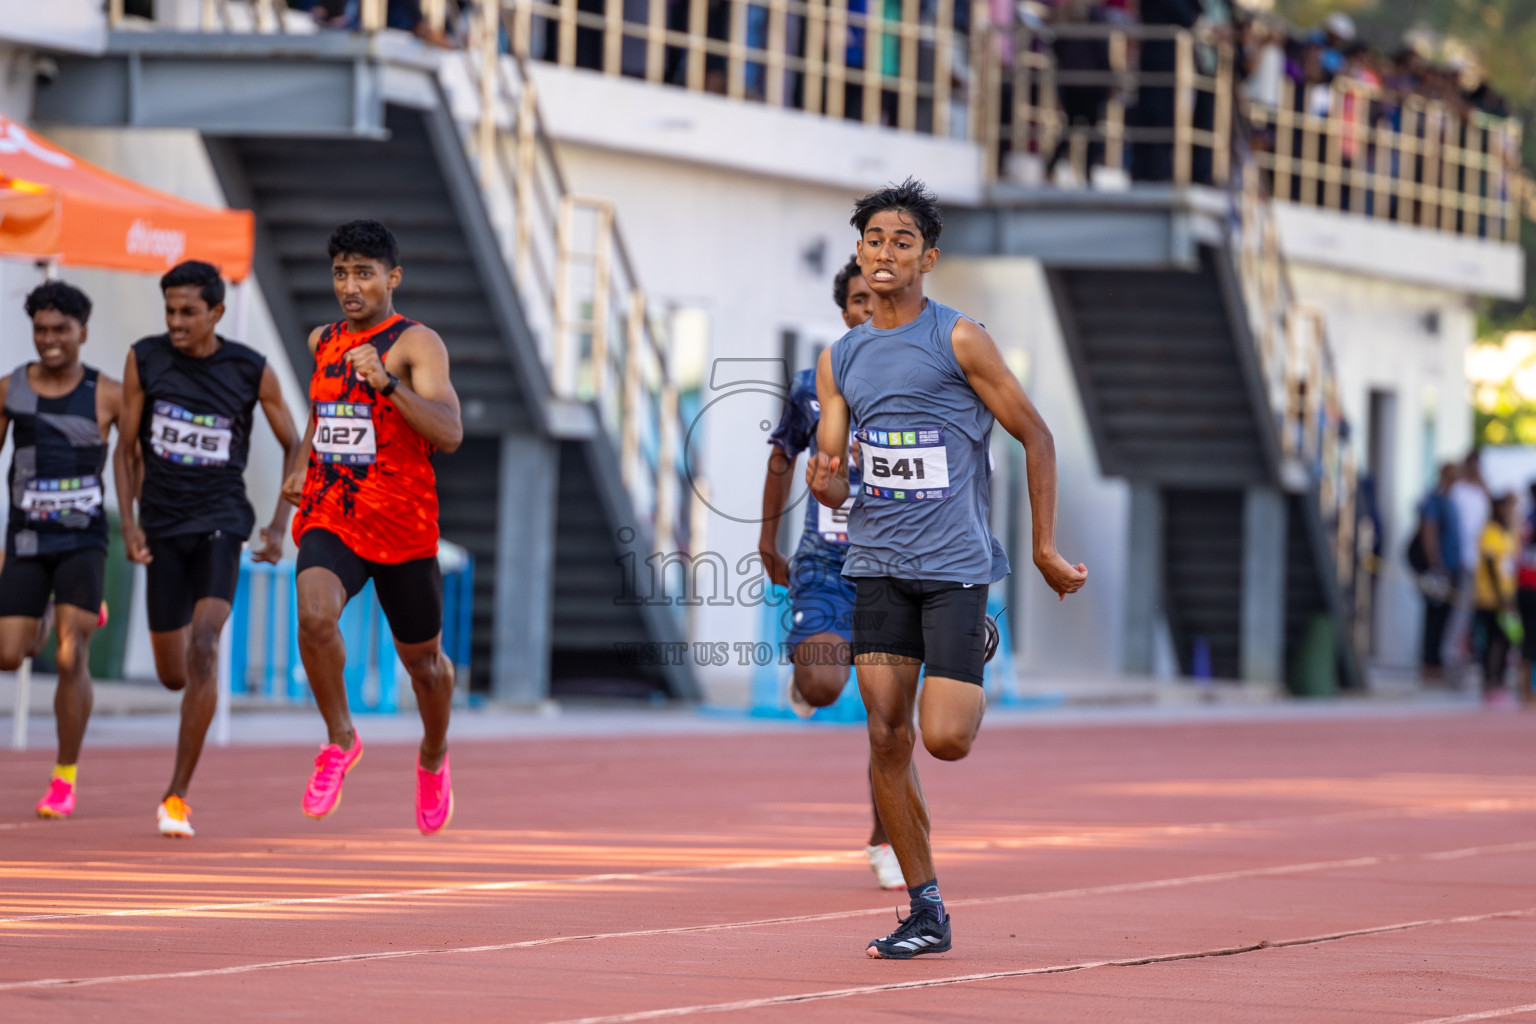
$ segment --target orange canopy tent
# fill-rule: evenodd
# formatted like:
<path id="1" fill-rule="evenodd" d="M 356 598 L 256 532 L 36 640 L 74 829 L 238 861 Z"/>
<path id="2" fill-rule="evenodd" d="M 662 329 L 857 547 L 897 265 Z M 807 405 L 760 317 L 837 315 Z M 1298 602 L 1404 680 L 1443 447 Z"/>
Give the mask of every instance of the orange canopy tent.
<path id="1" fill-rule="evenodd" d="M 186 258 L 211 262 L 231 281 L 240 281 L 250 273 L 254 243 L 254 218 L 250 212 L 214 208 L 184 200 L 119 177 L 71 154 L 10 119 L 0 116 L 0 254 L 60 260 L 67 265 L 160 273 Z"/>

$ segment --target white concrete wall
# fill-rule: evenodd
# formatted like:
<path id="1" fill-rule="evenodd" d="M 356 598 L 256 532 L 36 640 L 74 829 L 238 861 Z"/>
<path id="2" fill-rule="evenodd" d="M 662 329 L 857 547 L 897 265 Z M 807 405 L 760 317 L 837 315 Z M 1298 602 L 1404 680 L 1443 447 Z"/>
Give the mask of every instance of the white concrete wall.
<path id="1" fill-rule="evenodd" d="M 223 207 L 225 202 L 199 137 L 192 132 L 155 130 L 121 131 L 59 129 L 48 132 L 49 138 L 87 160 L 139 182 L 194 201 Z M 58 276 L 84 289 L 95 304 L 82 359 L 120 379 L 130 345 L 139 338 L 164 331 L 163 306 L 156 276 L 64 266 Z M 307 412 L 306 389 L 296 378 L 254 277 L 230 294 L 228 312 L 219 332 L 248 344 L 264 354 L 279 376 L 285 397 L 301 429 Z M 30 325 L 21 307 L 26 293 L 44 279 L 43 272 L 28 260 L 0 260 L 0 373 L 34 357 Z M 280 485 L 282 453 L 262 414 L 257 410 L 246 480 L 260 524 L 265 524 L 274 509 Z M 126 671 L 132 677 L 154 676 L 141 599 L 136 601 Z M 107 503 L 116 508 L 117 499 L 109 478 Z M 8 444 L 0 463 L 9 465 Z M 142 570 L 137 590 L 142 595 Z"/>
<path id="2" fill-rule="evenodd" d="M 105 48 L 107 31 L 106 4 L 99 0 L 0 0 L 0 40 L 61 50 L 92 53 L 99 53 Z"/>
<path id="3" fill-rule="evenodd" d="M 1121 672 L 1130 489 L 1123 480 L 1105 478 L 1100 471 L 1080 395 L 1041 266 L 1033 260 L 941 258 L 930 280 L 928 293 L 983 322 L 1017 372 L 1023 366 L 1023 384 L 1054 435 L 1058 468 L 1058 549 L 1069 561 L 1086 563 L 1090 580 L 1083 590 L 1062 603 L 1033 568 L 1027 497 L 1017 537 L 998 536 L 1007 549 L 1017 582 L 1019 632 L 1015 637 L 1015 661 L 1022 675 L 1057 677 L 1117 675 Z M 1018 444 L 999 427 L 994 433 L 994 452 L 1003 462 L 1002 446 Z M 1005 499 L 994 489 L 994 506 Z"/>
<path id="4" fill-rule="evenodd" d="M 1419 286 L 1293 262 L 1290 276 L 1300 298 L 1323 311 L 1333 351 L 1345 414 L 1351 426 L 1357 462 L 1364 470 L 1367 450 L 1371 391 L 1388 391 L 1396 395 L 1394 493 L 1380 495 L 1386 536 L 1383 551 L 1383 575 L 1377 591 L 1375 662 L 1404 668 L 1416 666 L 1422 604 L 1404 563 L 1404 549 L 1416 521 L 1416 504 L 1431 481 L 1437 463 L 1462 458 L 1472 445 L 1472 414 L 1464 369 L 1465 350 L 1475 341 L 1476 320 L 1467 296 L 1447 289 Z"/>

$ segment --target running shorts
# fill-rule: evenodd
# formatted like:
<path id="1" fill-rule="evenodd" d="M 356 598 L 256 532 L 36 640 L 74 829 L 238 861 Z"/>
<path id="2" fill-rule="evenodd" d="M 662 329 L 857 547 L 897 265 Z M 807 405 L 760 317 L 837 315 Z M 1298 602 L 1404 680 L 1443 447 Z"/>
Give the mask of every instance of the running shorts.
<path id="1" fill-rule="evenodd" d="M 791 562 L 789 594 L 790 602 L 786 641 L 791 649 L 810 637 L 822 633 L 837 634 L 845 644 L 853 639 L 852 625 L 855 595 L 854 581 L 841 575 L 842 560 L 825 557 L 803 545 Z"/>
<path id="2" fill-rule="evenodd" d="M 68 604 L 92 613 L 98 613 L 103 600 L 106 551 L 98 546 L 54 554 L 24 557 L 12 555 L 6 558 L 0 574 L 0 617 L 41 618 L 45 613 L 50 594 L 58 604 Z"/>
<path id="3" fill-rule="evenodd" d="M 349 601 L 361 590 L 369 578 L 373 579 L 377 597 L 396 641 L 405 644 L 424 643 L 441 634 L 443 611 L 443 580 L 437 557 L 431 556 L 394 564 L 365 560 L 349 548 L 339 536 L 323 528 L 311 527 L 303 533 L 299 545 L 296 572 L 301 575 L 308 568 L 324 568 L 336 575 L 342 583 Z"/>
<path id="4" fill-rule="evenodd" d="M 986 652 L 985 622 L 988 585 L 881 577 L 857 577 L 852 639 L 852 656 L 881 653 L 916 659 L 924 663 L 927 676 L 947 678 L 982 685 Z"/>
<path id="5" fill-rule="evenodd" d="M 196 603 L 207 597 L 232 602 L 236 591 L 244 537 L 222 530 L 147 538 L 152 561 L 146 568 L 146 611 L 150 632 L 173 632 L 190 624 Z"/>

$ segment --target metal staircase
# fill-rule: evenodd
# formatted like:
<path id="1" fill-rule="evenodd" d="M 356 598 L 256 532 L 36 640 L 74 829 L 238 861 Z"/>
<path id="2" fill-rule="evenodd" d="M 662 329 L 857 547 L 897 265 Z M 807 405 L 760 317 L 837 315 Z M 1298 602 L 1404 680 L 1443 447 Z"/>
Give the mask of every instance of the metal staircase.
<path id="1" fill-rule="evenodd" d="M 472 51 L 442 54 L 378 37 L 293 36 L 255 31 L 192 39 L 193 33 L 113 32 L 106 57 L 62 60 L 58 81 L 38 95 L 39 120 L 92 125 L 172 126 L 200 130 L 229 202 L 257 214 L 257 276 L 297 374 L 305 380 L 313 364 L 305 343 L 311 327 L 337 319 L 325 246 L 334 225 L 359 216 L 383 220 L 399 237 L 405 274 L 395 305 L 444 336 L 464 414 L 466 439 L 458 453 L 436 457 L 444 535 L 477 556 L 472 682 L 476 688 L 519 702 L 581 692 L 699 696 L 689 665 L 623 663 L 616 644 L 683 642 L 681 608 L 623 600 L 617 560 L 625 537 L 630 550 L 688 552 L 690 485 L 679 454 L 678 402 L 658 324 L 651 319 L 609 205 L 567 191 L 553 149 L 538 124 L 535 98 L 517 63 L 496 53 L 499 12 L 484 4 Z M 349 87 L 353 102 L 335 110 L 304 99 L 304 83 Z M 103 91 L 124 76 L 148 83 L 126 105 L 101 102 Z M 154 86 L 161 76 L 205 89 L 173 95 Z M 230 29 L 216 20 L 202 24 L 204 33 Z"/>

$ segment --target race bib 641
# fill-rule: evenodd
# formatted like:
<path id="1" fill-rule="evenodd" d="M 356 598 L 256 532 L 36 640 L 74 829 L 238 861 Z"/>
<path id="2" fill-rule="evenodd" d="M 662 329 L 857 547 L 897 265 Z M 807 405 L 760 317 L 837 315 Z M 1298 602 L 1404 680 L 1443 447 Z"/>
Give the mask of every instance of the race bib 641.
<path id="1" fill-rule="evenodd" d="M 943 428 L 916 428 L 908 430 L 878 430 L 862 428 L 857 431 L 864 491 L 869 497 L 897 500 L 942 500 L 949 496 L 950 482 Z"/>

